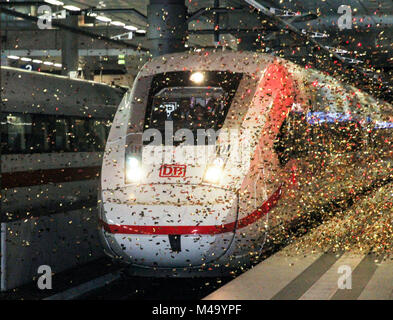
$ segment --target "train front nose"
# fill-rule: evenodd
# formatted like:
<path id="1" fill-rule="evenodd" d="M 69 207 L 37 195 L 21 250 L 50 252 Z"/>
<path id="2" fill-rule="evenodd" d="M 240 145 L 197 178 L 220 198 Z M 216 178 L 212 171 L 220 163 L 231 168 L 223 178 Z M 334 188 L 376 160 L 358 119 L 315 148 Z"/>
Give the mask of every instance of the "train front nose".
<path id="1" fill-rule="evenodd" d="M 207 186 L 159 184 L 137 187 L 127 187 L 121 190 L 103 192 L 103 220 L 105 236 L 112 250 L 117 254 L 133 264 L 148 267 L 172 268 L 177 267 L 197 267 L 216 260 L 226 253 L 232 242 L 234 234 L 237 211 L 237 199 L 234 192 Z M 128 197 L 127 201 L 121 202 L 110 199 L 124 199 L 124 194 Z"/>

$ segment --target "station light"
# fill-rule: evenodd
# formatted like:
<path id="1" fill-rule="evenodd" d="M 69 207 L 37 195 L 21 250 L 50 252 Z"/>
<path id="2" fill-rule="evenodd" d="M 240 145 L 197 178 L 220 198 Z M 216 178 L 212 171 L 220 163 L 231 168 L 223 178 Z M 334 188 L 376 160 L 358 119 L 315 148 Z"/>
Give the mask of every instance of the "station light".
<path id="1" fill-rule="evenodd" d="M 105 16 L 96 16 L 95 19 L 101 21 L 101 22 L 105 22 L 106 23 L 111 22 L 111 19 Z"/>
<path id="2" fill-rule="evenodd" d="M 190 79 L 193 82 L 199 84 L 203 82 L 204 80 L 204 75 L 203 73 L 198 71 L 199 72 L 195 72 L 191 74 Z"/>
<path id="3" fill-rule="evenodd" d="M 78 11 L 82 10 L 78 7 L 71 5 L 66 5 L 62 7 L 65 9 L 71 11 Z"/>
<path id="4" fill-rule="evenodd" d="M 223 174 L 224 161 L 220 158 L 216 158 L 213 164 L 209 165 L 206 170 L 204 177 L 204 181 L 210 183 L 218 183 L 220 180 Z"/>
<path id="5" fill-rule="evenodd" d="M 32 59 L 28 57 L 9 56 L 8 56 L 8 58 L 15 60 L 19 60 L 20 59 L 21 61 L 30 62 L 38 64 L 42 64 L 50 66 L 54 65 L 52 66 L 60 68 L 62 67 L 62 64 L 60 63 L 56 63 L 49 61 L 45 61 L 38 59 Z"/>
<path id="6" fill-rule="evenodd" d="M 55 0 L 45 0 L 43 1 L 49 4 L 60 6 L 63 6 L 64 4 L 63 2 Z"/>
<path id="7" fill-rule="evenodd" d="M 125 55 L 118 55 L 118 64 L 120 65 L 121 64 L 125 64 Z"/>
<path id="8" fill-rule="evenodd" d="M 141 34 L 145 34 L 146 32 L 147 31 L 143 29 L 139 29 L 135 32 Z"/>
<path id="9" fill-rule="evenodd" d="M 110 24 L 116 26 L 124 27 L 125 25 L 125 23 L 118 21 L 111 21 Z"/>
<path id="10" fill-rule="evenodd" d="M 124 25 L 124 28 L 131 31 L 135 31 L 139 29 L 138 28 L 134 26 L 130 25 L 126 25 L 125 27 Z"/>

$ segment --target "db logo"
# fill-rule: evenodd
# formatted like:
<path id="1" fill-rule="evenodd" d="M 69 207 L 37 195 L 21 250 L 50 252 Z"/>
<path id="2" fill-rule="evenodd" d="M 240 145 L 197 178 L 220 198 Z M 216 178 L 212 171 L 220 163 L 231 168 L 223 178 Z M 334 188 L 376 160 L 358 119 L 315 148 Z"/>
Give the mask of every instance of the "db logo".
<path id="1" fill-rule="evenodd" d="M 160 168 L 159 176 L 162 177 L 185 177 L 186 169 L 186 165 L 162 165 Z"/>

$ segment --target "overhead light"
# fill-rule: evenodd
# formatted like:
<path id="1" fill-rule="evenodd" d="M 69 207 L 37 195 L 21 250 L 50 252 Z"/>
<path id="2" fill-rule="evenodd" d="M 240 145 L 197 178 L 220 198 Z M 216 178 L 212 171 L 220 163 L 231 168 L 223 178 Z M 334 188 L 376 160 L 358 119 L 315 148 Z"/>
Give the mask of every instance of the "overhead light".
<path id="1" fill-rule="evenodd" d="M 94 18 L 97 18 L 95 19 L 100 21 L 103 22 L 110 22 L 111 20 L 111 19 L 105 16 L 98 16 Z"/>
<path id="2" fill-rule="evenodd" d="M 33 59 L 32 62 L 35 63 L 41 64 L 43 61 L 38 59 Z"/>
<path id="3" fill-rule="evenodd" d="M 53 65 L 53 62 L 48 61 L 44 61 L 43 64 L 46 65 Z"/>
<path id="4" fill-rule="evenodd" d="M 59 63 L 55 63 L 54 66 L 57 67 L 61 68 L 62 66 L 63 65 Z"/>
<path id="5" fill-rule="evenodd" d="M 63 6 L 64 4 L 63 2 L 55 0 L 45 0 L 43 1 L 49 4 L 60 6 Z"/>
<path id="6" fill-rule="evenodd" d="M 78 11 L 82 10 L 78 7 L 71 5 L 67 5 L 63 6 L 64 9 L 72 11 Z"/>
<path id="7" fill-rule="evenodd" d="M 15 60 L 19 60 L 21 58 L 19 56 L 9 55 L 11 56 L 7 56 L 7 58 Z"/>
<path id="8" fill-rule="evenodd" d="M 20 59 L 23 61 L 32 61 L 32 59 L 31 58 L 23 57 Z"/>
<path id="9" fill-rule="evenodd" d="M 125 26 L 125 23 L 123 23 L 119 21 L 111 21 L 110 23 L 111 25 L 120 26 L 122 27 Z"/>
<path id="10" fill-rule="evenodd" d="M 203 73 L 198 71 L 199 72 L 195 72 L 191 74 L 190 79 L 193 82 L 198 84 L 202 83 L 204 79 L 204 75 Z"/>
<path id="11" fill-rule="evenodd" d="M 136 33 L 145 34 L 146 32 L 146 30 L 140 29 L 139 28 L 136 32 Z"/>
<path id="12" fill-rule="evenodd" d="M 123 27 L 128 30 L 134 31 L 138 30 L 138 28 L 134 26 L 130 25 L 127 25 Z"/>

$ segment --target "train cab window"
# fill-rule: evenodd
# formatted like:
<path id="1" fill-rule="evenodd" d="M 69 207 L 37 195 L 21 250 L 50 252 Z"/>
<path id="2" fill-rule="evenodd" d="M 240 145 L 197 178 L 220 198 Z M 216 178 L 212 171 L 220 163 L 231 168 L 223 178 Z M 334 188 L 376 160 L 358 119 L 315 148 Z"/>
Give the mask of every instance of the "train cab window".
<path id="1" fill-rule="evenodd" d="M 172 125 L 174 134 L 181 129 L 186 129 L 191 130 L 196 142 L 198 138 L 198 129 L 202 129 L 204 132 L 210 129 L 218 130 L 222 127 L 234 96 L 242 76 L 240 73 L 236 73 L 217 71 L 202 72 L 203 75 L 198 83 L 193 82 L 191 72 L 172 72 L 164 74 L 158 74 L 153 77 L 149 94 L 145 116 L 144 129 L 157 129 L 161 132 L 162 141 L 166 141 L 165 134 L 165 124 Z M 181 141 L 173 141 L 175 145 Z M 212 140 L 206 139 L 207 143 Z"/>

